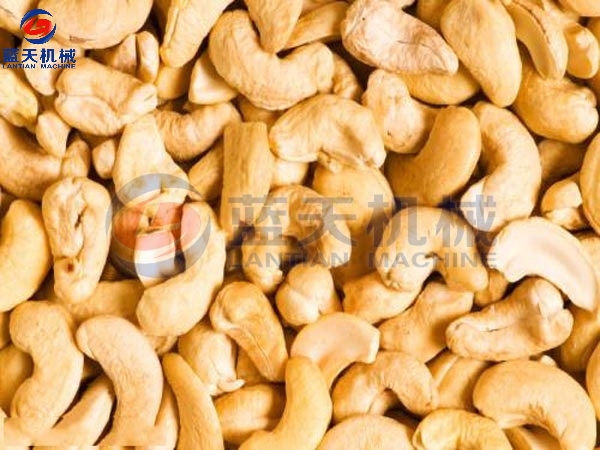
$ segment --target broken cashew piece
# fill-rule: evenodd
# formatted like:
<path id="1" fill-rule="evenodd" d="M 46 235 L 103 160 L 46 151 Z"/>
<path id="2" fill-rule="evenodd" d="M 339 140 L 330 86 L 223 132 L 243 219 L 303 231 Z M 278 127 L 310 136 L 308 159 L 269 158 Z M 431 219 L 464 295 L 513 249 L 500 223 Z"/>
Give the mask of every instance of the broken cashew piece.
<path id="1" fill-rule="evenodd" d="M 240 446 L 240 450 L 257 450 L 285 448 L 289 450 L 300 450 L 308 448 L 316 448 L 326 432 L 330 422 L 332 413 L 332 404 L 329 394 L 326 378 L 316 363 L 305 357 L 296 356 L 289 359 L 285 372 L 286 404 L 281 419 L 276 427 L 271 431 L 257 431 Z"/>
<path id="2" fill-rule="evenodd" d="M 535 275 L 549 280 L 557 287 L 578 307 L 592 311 L 598 306 L 598 287 L 595 272 L 579 241 L 564 229 L 542 218 L 534 217 L 528 219 L 513 221 L 497 235 L 487 257 L 489 267 L 501 271 L 510 282 L 515 282 L 526 276 Z"/>
<path id="3" fill-rule="evenodd" d="M 384 0 L 355 0 L 348 9 L 346 16 L 341 25 L 342 40 L 345 47 L 355 58 L 367 64 L 393 72 L 412 73 L 412 74 L 429 72 L 447 74 L 455 73 L 458 69 L 458 59 L 453 50 L 433 28 L 414 17 L 404 12 L 402 8 L 411 2 Z"/>
<path id="4" fill-rule="evenodd" d="M 380 245 L 375 254 L 377 269 L 385 285 L 397 290 L 412 290 L 420 286 L 433 271 L 439 271 L 443 276 L 449 288 L 455 290 L 479 291 L 488 285 L 487 270 L 482 263 L 475 245 L 473 233 L 465 221 L 456 214 L 446 210 L 421 206 L 404 208 L 393 217 L 384 230 Z M 457 263 L 458 259 L 464 262 L 461 264 Z"/>
<path id="5" fill-rule="evenodd" d="M 596 419 L 593 406 L 584 389 L 572 378 L 560 369 L 536 361 L 518 360 L 498 364 L 486 370 L 478 380 L 473 393 L 474 406 L 484 415 L 492 419 L 502 428 L 509 428 L 529 424 L 545 428 L 550 434 L 558 439 L 562 449 L 593 449 L 596 441 Z"/>
<path id="6" fill-rule="evenodd" d="M 350 314 L 338 312 L 322 316 L 315 322 L 304 327 L 297 335 L 292 345 L 290 352 L 290 357 L 301 356 L 306 356 L 318 364 L 324 376 L 327 386 L 331 386 L 338 375 L 348 366 L 354 362 L 361 362 L 369 364 L 375 361 L 379 344 L 379 331 L 368 323 Z"/>
<path id="7" fill-rule="evenodd" d="M 82 323 L 76 333 L 77 345 L 87 356 L 97 361 L 112 382 L 117 400 L 117 406 L 114 414 L 110 431 L 101 441 L 99 445 L 146 445 L 147 435 L 153 427 L 160 406 L 163 390 L 163 376 L 159 360 L 150 343 L 137 327 L 125 319 L 114 316 L 97 316 Z"/>
<path id="8" fill-rule="evenodd" d="M 555 183 L 547 189 L 541 201 L 540 210 L 543 217 L 560 226 L 570 231 L 575 231 L 584 229 L 589 227 L 589 223 L 585 217 L 583 209 L 583 201 L 580 186 L 580 174 L 577 173 Z"/>

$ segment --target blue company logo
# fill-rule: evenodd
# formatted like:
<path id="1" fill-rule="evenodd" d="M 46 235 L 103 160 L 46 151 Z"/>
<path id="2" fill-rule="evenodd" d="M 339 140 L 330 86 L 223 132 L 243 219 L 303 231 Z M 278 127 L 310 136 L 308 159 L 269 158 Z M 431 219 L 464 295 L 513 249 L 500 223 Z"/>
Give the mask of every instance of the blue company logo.
<path id="1" fill-rule="evenodd" d="M 52 17 L 52 14 L 45 10 L 41 9 L 33 9 L 25 14 L 20 23 L 20 27 L 24 34 L 23 38 L 32 44 L 43 44 L 49 41 L 54 35 L 56 31 L 56 24 L 53 23 L 53 20 L 39 16 L 48 16 Z"/>

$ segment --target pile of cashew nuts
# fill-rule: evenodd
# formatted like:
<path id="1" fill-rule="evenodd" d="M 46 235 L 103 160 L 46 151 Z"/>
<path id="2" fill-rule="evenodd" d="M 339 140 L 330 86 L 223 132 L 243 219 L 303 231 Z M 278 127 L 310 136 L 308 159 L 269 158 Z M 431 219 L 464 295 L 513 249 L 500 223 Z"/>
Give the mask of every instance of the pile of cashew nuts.
<path id="1" fill-rule="evenodd" d="M 598 103 L 600 96 L 600 0 L 0 0 L 0 48 L 35 48 L 22 35 L 20 19 L 35 7 L 50 12 L 57 27 L 53 39 L 34 49 L 76 49 L 76 68 L 0 68 L 0 449 L 297 450 L 592 450 L 599 448 L 600 392 L 600 143 Z"/>

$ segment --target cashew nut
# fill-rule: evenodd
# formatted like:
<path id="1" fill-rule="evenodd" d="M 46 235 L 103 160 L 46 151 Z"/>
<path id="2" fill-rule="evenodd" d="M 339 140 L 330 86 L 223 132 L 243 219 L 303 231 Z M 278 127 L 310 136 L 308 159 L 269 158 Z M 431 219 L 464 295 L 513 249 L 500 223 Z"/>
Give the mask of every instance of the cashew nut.
<path id="1" fill-rule="evenodd" d="M 334 69 L 332 93 L 341 97 L 360 102 L 363 93 L 363 89 L 360 83 L 349 64 L 342 57 L 335 53 L 334 54 Z"/>
<path id="2" fill-rule="evenodd" d="M 583 210 L 586 218 L 597 233 L 600 233 L 600 188 L 598 182 L 598 178 L 600 175 L 600 137 L 595 137 L 590 144 L 587 151 L 582 165 L 580 177 L 580 185 L 583 202 Z"/>
<path id="3" fill-rule="evenodd" d="M 544 192 L 554 183 L 576 172 L 581 168 L 587 148 L 583 145 L 575 144 L 569 144 L 554 140 L 545 139 L 538 144 L 538 147 L 542 169 L 542 187 L 539 192 Z"/>
<path id="4" fill-rule="evenodd" d="M 600 375 L 600 346 L 597 345 L 595 349 L 592 353 L 589 359 L 586 370 L 586 388 L 596 412 L 596 417 L 600 417 L 600 381 L 599 383 Z"/>
<path id="5" fill-rule="evenodd" d="M 33 367 L 33 362 L 31 356 L 27 353 L 22 351 L 13 344 L 11 344 L 0 350 L 0 371 L 3 375 L 0 378 L 0 409 L 6 411 L 10 411 L 11 403 L 14 396 L 20 385 L 32 375 Z"/>
<path id="6" fill-rule="evenodd" d="M 305 44 L 319 41 L 325 43 L 341 39 L 340 28 L 341 23 L 345 17 L 348 7 L 348 3 L 344 1 L 332 1 L 321 6 L 301 16 L 298 20 L 284 48 L 294 48 Z"/>
<path id="7" fill-rule="evenodd" d="M 580 188 L 580 174 L 577 173 L 573 175 L 557 182 L 548 188 L 543 197 L 541 203 L 540 208 L 542 216 L 554 223 L 570 231 L 575 231 L 588 228 L 589 224 L 584 214 L 582 205 L 583 201 Z"/>
<path id="8" fill-rule="evenodd" d="M 116 138 L 110 138 L 95 146 L 91 152 L 93 167 L 101 179 L 112 179 L 112 172 L 115 164 L 117 151 L 119 142 Z"/>
<path id="9" fill-rule="evenodd" d="M 193 67 L 191 75 L 188 96 L 189 101 L 196 104 L 215 104 L 232 100 L 238 95 L 237 91 L 227 84 L 227 82 L 219 75 L 210 59 L 208 52 L 205 51 L 196 61 Z"/>
<path id="10" fill-rule="evenodd" d="M 40 146 L 50 155 L 60 158 L 64 157 L 67 150 L 67 142 L 71 127 L 53 110 L 43 111 L 37 118 L 35 130 L 36 138 Z"/>
<path id="11" fill-rule="evenodd" d="M 38 101 L 32 88 L 12 70 L 2 70 L 0 73 L 0 115 L 13 125 L 20 127 L 29 126 L 33 126 L 36 122 L 36 118 L 38 114 Z"/>
<path id="12" fill-rule="evenodd" d="M 276 53 L 282 50 L 292 35 L 301 13 L 303 0 L 245 0 L 250 17 L 256 25 L 260 35 L 260 42 L 263 49 L 270 53 Z"/>

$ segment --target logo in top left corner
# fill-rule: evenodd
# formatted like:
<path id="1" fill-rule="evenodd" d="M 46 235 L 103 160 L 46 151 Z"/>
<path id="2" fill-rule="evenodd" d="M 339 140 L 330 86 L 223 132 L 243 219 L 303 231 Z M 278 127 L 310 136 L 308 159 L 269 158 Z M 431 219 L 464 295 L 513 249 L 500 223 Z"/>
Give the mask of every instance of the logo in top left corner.
<path id="1" fill-rule="evenodd" d="M 21 21 L 20 27 L 23 32 L 23 38 L 32 44 L 43 44 L 49 41 L 54 35 L 56 31 L 56 25 L 52 16 L 48 11 L 41 9 L 33 9 L 25 14 Z"/>

